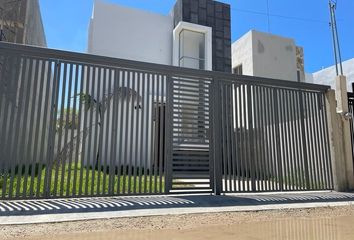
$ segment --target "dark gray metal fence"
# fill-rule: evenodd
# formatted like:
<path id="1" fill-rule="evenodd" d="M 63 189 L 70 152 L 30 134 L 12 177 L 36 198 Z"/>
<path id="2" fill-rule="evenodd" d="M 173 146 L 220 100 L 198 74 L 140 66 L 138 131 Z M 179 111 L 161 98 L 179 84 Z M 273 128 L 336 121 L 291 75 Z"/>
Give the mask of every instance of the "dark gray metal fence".
<path id="1" fill-rule="evenodd" d="M 0 43 L 0 199 L 153 194 L 196 192 L 222 192 L 332 189 L 331 163 L 329 157 L 327 124 L 323 95 L 328 88 L 324 86 L 243 76 L 181 68 L 25 46 Z"/>
<path id="2" fill-rule="evenodd" d="M 165 194 L 165 156 L 164 149 L 166 75 L 142 69 L 133 69 L 115 64 L 83 60 L 86 56 L 34 48 L 4 45 L 0 55 L 2 87 L 0 107 L 1 117 L 0 121 L 2 129 L 0 133 L 1 145 L 1 198 L 61 197 L 105 195 L 149 194 Z"/>
<path id="3" fill-rule="evenodd" d="M 331 161 L 330 157 L 324 92 L 320 90 L 299 89 L 283 86 L 270 86 L 253 83 L 243 83 L 236 80 L 227 80 L 221 82 L 220 89 L 221 93 L 222 157 L 222 170 L 223 192 L 275 191 L 314 190 L 332 189 L 333 185 Z"/>

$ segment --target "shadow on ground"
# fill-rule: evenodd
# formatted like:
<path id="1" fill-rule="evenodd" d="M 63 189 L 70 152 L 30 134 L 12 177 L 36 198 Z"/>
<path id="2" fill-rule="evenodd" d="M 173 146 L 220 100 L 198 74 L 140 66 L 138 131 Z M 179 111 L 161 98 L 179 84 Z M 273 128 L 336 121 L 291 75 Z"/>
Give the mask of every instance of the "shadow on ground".
<path id="1" fill-rule="evenodd" d="M 177 208 L 210 207 L 251 206 L 277 204 L 302 203 L 345 202 L 354 201 L 354 193 L 321 192 L 321 193 L 267 194 L 243 195 L 227 195 L 223 196 L 201 195 L 169 196 L 114 197 L 63 199 L 37 200 L 5 201 L 0 201 L 0 216 L 10 216 L 31 215 L 52 214 L 92 212 L 113 211 L 121 211 L 147 209 L 156 209 Z"/>

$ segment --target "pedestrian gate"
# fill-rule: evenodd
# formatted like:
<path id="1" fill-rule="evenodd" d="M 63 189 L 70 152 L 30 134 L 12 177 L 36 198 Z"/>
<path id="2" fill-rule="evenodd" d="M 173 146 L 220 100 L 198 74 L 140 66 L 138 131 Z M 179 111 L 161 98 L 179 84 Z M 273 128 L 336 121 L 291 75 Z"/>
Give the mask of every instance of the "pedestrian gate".
<path id="1" fill-rule="evenodd" d="M 211 150 L 210 131 L 211 125 L 210 118 L 211 114 L 210 97 L 211 81 L 203 79 L 180 77 L 173 77 L 169 83 L 168 96 L 169 100 L 168 105 L 170 112 L 169 125 L 171 134 L 169 138 L 170 153 L 168 160 L 169 171 L 168 188 L 170 193 L 177 192 L 211 192 L 213 184 L 212 157 Z"/>

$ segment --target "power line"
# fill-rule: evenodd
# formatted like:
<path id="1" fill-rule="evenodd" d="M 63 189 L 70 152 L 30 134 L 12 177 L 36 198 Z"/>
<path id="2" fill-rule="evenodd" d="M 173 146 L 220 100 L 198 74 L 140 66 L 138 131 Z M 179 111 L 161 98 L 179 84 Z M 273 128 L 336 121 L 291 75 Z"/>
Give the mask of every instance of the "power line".
<path id="1" fill-rule="evenodd" d="M 250 10 L 244 9 L 235 8 L 231 8 L 231 10 L 239 12 L 249 13 L 251 14 L 258 15 L 281 18 L 291 20 L 301 21 L 306 22 L 311 22 L 320 23 L 328 25 L 328 21 L 321 20 L 308 18 L 302 18 L 294 16 L 287 16 L 278 14 L 274 14 L 263 12 Z"/>

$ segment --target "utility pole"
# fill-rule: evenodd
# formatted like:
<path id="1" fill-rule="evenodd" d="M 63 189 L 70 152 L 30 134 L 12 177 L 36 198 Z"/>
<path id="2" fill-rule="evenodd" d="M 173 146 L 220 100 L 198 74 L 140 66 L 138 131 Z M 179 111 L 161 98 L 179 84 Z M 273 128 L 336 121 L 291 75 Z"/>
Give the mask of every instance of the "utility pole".
<path id="1" fill-rule="evenodd" d="M 267 0 L 267 13 L 268 27 L 268 32 L 270 33 L 271 32 L 270 25 L 270 17 L 269 4 L 269 0 Z"/>
<path id="2" fill-rule="evenodd" d="M 329 0 L 329 5 L 331 21 L 330 24 L 332 32 L 333 46 L 334 56 L 335 60 L 336 72 L 337 76 L 342 75 L 343 75 L 343 71 L 342 64 L 341 56 L 340 45 L 339 40 L 337 27 L 336 18 L 335 12 L 337 3 L 332 0 Z"/>
<path id="3" fill-rule="evenodd" d="M 332 117 L 335 128 L 337 128 L 337 133 L 332 134 L 332 139 L 337 139 L 333 141 L 338 141 L 336 144 L 339 154 L 336 158 L 335 171 L 340 171 L 335 181 L 336 188 L 343 190 L 354 189 L 353 156 L 351 126 L 350 120 L 352 117 L 349 111 L 347 88 L 347 80 L 343 73 L 340 48 L 337 28 L 335 11 L 336 9 L 337 1 L 329 0 L 329 5 L 331 21 L 330 24 L 332 32 L 333 42 L 333 46 L 336 69 L 335 88 L 336 110 L 336 114 Z"/>

